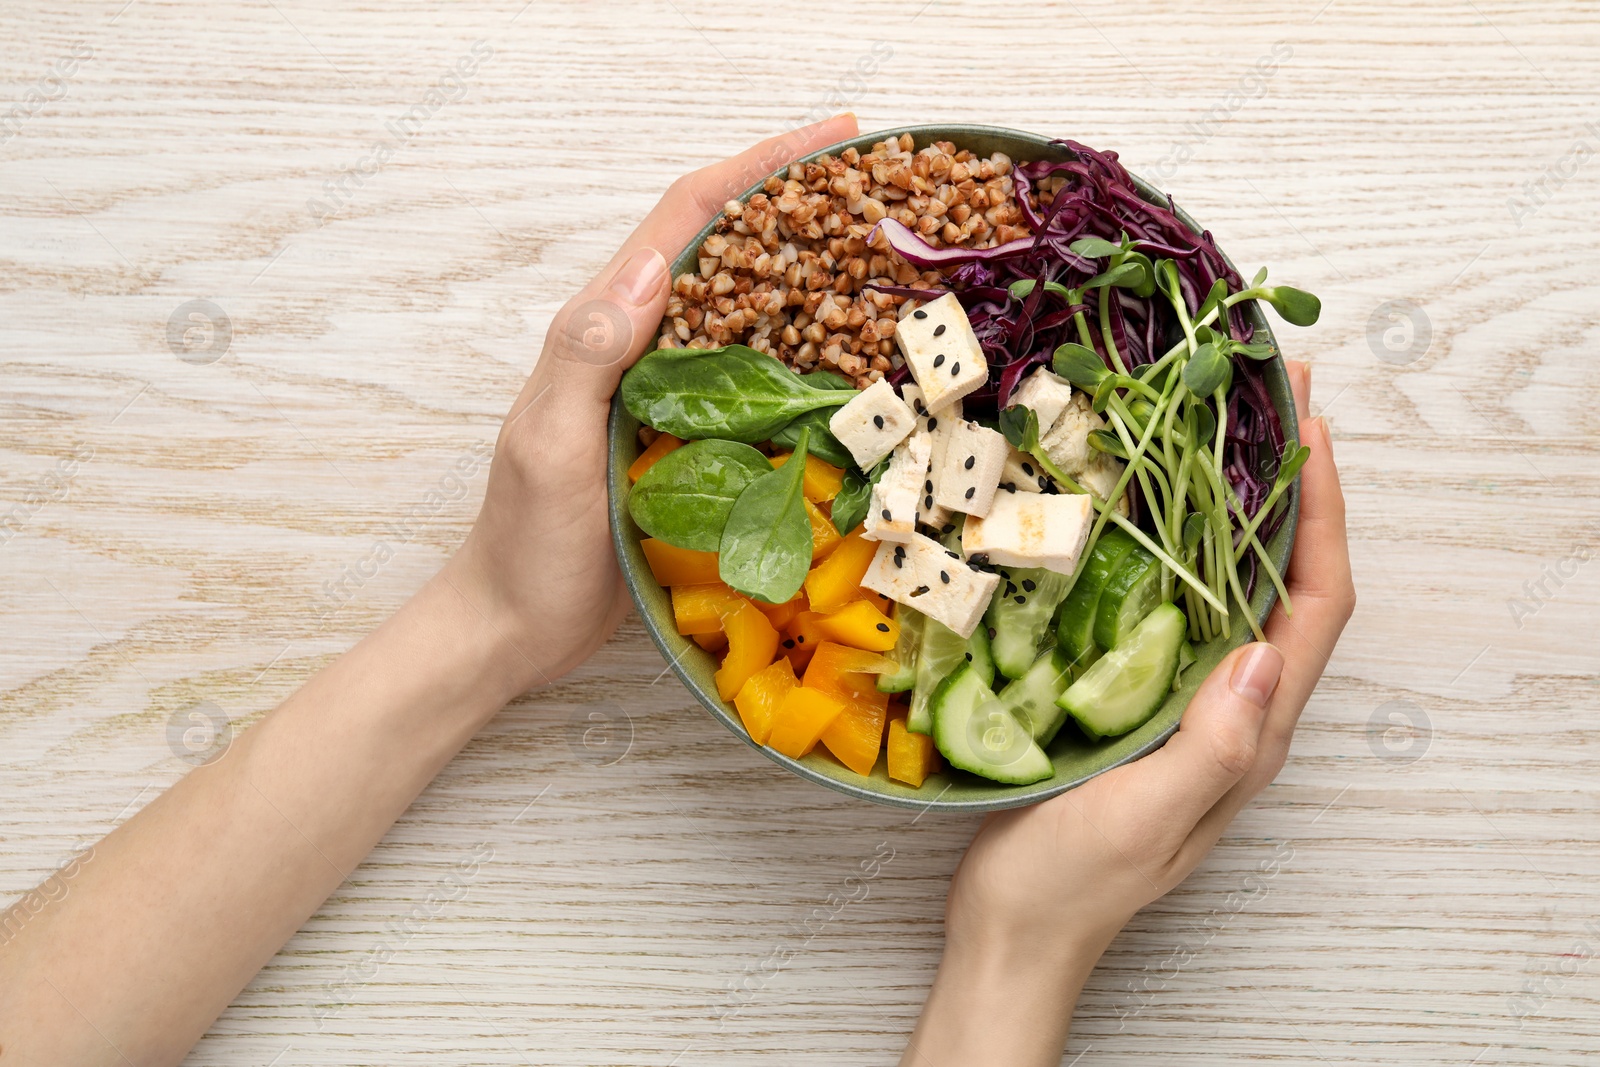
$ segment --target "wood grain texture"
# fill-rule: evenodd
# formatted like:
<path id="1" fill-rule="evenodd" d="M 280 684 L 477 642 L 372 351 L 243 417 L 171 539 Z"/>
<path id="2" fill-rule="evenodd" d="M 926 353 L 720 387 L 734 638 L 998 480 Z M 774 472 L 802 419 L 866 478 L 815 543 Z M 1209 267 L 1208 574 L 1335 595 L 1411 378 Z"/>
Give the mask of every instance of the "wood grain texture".
<path id="1" fill-rule="evenodd" d="M 1600 1048 L 1600 685 L 1593 639 L 1600 608 L 1599 232 L 1600 14 L 1589 4 L 1178 3 L 1017 5 L 869 0 L 755 7 L 712 0 L 207 5 L 169 0 L 11 1 L 0 15 L 0 393 L 0 620 L 0 893 L 14 897 L 184 773 L 168 725 L 204 701 L 244 724 L 401 604 L 461 538 L 484 477 L 448 475 L 493 436 L 552 316 L 677 174 L 779 130 L 808 113 L 853 107 L 866 129 L 923 121 L 985 121 L 1084 139 L 1170 189 L 1248 271 L 1261 263 L 1325 298 L 1323 322 L 1282 339 L 1316 366 L 1314 403 L 1335 425 L 1362 605 L 1303 721 L 1289 766 L 1186 885 L 1138 917 L 1091 980 L 1065 1063 L 1574 1065 Z M 790 777 L 731 739 L 691 702 L 633 620 L 578 674 L 508 709 L 454 763 L 194 1050 L 193 1065 L 892 1063 L 937 962 L 944 888 L 975 821 L 907 815 L 846 800 Z M 326 186 L 361 160 L 478 40 L 493 53 L 329 218 Z M 168 345 L 168 318 L 190 300 L 212 301 L 232 324 L 228 351 L 210 366 L 181 361 Z M 891 852 L 865 898 L 830 910 L 863 859 Z M 1400 298 L 1424 328 L 1390 334 L 1384 304 Z M 894 54 L 865 79 L 850 71 L 881 37 Z M 82 48 L 93 51 L 60 86 L 45 75 Z M 375 572 L 333 597 L 345 569 Z M 1428 726 L 1387 734 L 1393 713 Z"/>

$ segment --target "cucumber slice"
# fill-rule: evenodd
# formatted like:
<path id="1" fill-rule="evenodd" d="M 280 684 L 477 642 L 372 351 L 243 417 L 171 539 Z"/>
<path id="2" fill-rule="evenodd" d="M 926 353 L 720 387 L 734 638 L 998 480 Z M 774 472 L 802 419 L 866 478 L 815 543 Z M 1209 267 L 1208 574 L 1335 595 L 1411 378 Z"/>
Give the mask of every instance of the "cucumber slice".
<path id="1" fill-rule="evenodd" d="M 1092 739 L 1123 735 L 1150 720 L 1166 699 L 1177 671 L 1180 650 L 1187 636 L 1187 618 L 1182 610 L 1167 602 L 1150 612 L 1128 636 L 1098 660 L 1064 692 L 1058 702 Z"/>
<path id="2" fill-rule="evenodd" d="M 1019 679 L 1033 666 L 1049 631 L 1051 619 L 1073 585 L 1071 576 L 1040 568 L 1018 568 L 1001 570 L 1002 584 L 997 588 L 983 622 L 993 631 L 992 650 L 996 668 L 1008 678 Z"/>
<path id="3" fill-rule="evenodd" d="M 1054 769 L 1047 755 L 1032 739 L 1028 731 L 1008 711 L 971 665 L 964 663 L 939 684 L 931 700 L 935 745 L 952 766 L 1000 783 L 1023 785 L 1053 776 Z"/>
<path id="4" fill-rule="evenodd" d="M 891 655 L 898 665 L 897 670 L 879 676 L 876 684 L 879 691 L 889 693 L 904 692 L 914 687 L 925 618 L 919 611 L 900 604 L 896 609 L 896 619 L 900 628 L 896 645 Z"/>
<path id="5" fill-rule="evenodd" d="M 918 657 L 906 729 L 915 733 L 932 734 L 933 726 L 929 703 L 935 689 L 959 664 L 970 663 L 985 686 L 992 684 L 994 670 L 987 634 L 981 625 L 970 639 L 964 639 L 936 620 L 924 617 L 920 652 Z"/>
<path id="6" fill-rule="evenodd" d="M 1048 745 L 1065 721 L 1068 713 L 1056 703 L 1070 684 L 1072 671 L 1070 662 L 1060 649 L 1052 649 L 1040 655 L 1029 669 L 1004 687 L 998 694 L 999 701 L 1029 732 L 1034 741 L 1043 746 Z"/>
<path id="7" fill-rule="evenodd" d="M 1101 650 L 1095 643 L 1093 633 L 1102 594 L 1112 575 L 1137 543 L 1121 529 L 1112 529 L 1098 539 L 1083 569 L 1062 606 L 1057 633 L 1058 646 L 1079 671 L 1086 669 L 1099 655 Z"/>
<path id="8" fill-rule="evenodd" d="M 1108 582 L 1099 602 L 1094 629 L 1094 640 L 1103 652 L 1117 647 L 1147 614 L 1161 602 L 1161 564 L 1144 548 L 1136 546 L 1124 559 Z"/>

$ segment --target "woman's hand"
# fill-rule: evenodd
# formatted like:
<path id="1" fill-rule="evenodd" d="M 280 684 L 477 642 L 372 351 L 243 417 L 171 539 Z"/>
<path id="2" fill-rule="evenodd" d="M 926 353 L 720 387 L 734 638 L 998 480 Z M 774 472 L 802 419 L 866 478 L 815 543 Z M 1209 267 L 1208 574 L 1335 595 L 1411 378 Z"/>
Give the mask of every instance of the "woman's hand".
<path id="1" fill-rule="evenodd" d="M 1309 367 L 1291 362 L 1289 370 L 1310 459 L 1303 470 L 1301 510 L 1287 582 L 1295 615 L 1276 609 L 1265 631 L 1269 641 L 1237 649 L 1208 677 L 1185 712 L 1179 731 L 1159 750 L 1041 805 L 994 814 L 984 823 L 954 876 L 947 906 L 945 957 L 903 1065 L 1057 1064 L 1064 1046 L 1073 1003 L 1095 961 L 1136 911 L 1174 888 L 1200 863 L 1241 808 L 1275 778 L 1284 763 L 1296 723 L 1354 607 L 1341 492 L 1325 421 L 1308 417 Z"/>
<path id="2" fill-rule="evenodd" d="M 551 681 L 578 664 L 603 643 L 624 616 L 630 603 L 614 554 L 609 527 L 605 476 L 607 407 L 623 372 L 654 343 L 669 291 L 668 262 L 727 201 L 786 162 L 858 133 L 855 116 L 846 114 L 767 140 L 739 155 L 679 178 L 594 281 L 570 300 L 555 317 L 534 370 L 502 426 L 481 512 L 465 543 L 442 575 L 509 644 L 527 687 Z"/>

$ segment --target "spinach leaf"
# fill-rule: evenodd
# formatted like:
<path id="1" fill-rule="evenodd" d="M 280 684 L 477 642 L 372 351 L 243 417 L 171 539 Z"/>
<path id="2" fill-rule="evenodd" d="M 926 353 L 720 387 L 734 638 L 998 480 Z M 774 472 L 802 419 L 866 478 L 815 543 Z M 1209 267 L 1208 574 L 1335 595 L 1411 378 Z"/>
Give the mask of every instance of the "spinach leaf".
<path id="1" fill-rule="evenodd" d="M 846 469 L 841 488 L 831 504 L 831 515 L 833 524 L 840 535 L 847 535 L 862 524 L 869 507 L 872 489 L 887 469 L 890 457 L 886 457 L 864 476 L 852 467 Z"/>
<path id="2" fill-rule="evenodd" d="M 811 429 L 810 453 L 836 466 L 848 469 L 853 463 L 852 455 L 833 434 L 829 425 L 834 409 L 819 409 L 807 413 L 792 421 L 772 436 L 772 444 L 777 447 L 792 450 L 796 445 L 801 429 Z M 841 375 L 827 371 L 813 371 L 801 376 L 801 382 L 816 388 L 823 389 L 855 391 L 855 385 Z"/>
<path id="3" fill-rule="evenodd" d="M 752 481 L 735 501 L 722 530 L 719 552 L 719 577 L 732 588 L 767 603 L 785 603 L 799 591 L 809 571 L 813 550 L 813 535 L 803 493 L 803 479 L 810 432 L 802 428 L 792 459 Z"/>
<path id="4" fill-rule="evenodd" d="M 808 411 L 838 408 L 855 394 L 836 388 L 811 386 L 773 357 L 739 344 L 716 349 L 662 349 L 645 354 L 622 378 L 620 393 L 627 410 L 645 424 L 685 439 L 719 438 L 753 444 L 766 440 Z"/>
<path id="5" fill-rule="evenodd" d="M 717 552 L 725 523 L 737 499 L 752 482 L 773 470 L 768 459 L 750 445 L 718 440 L 693 441 L 663 456 L 641 476 L 630 492 L 629 509 L 634 521 L 650 536 L 680 548 Z"/>

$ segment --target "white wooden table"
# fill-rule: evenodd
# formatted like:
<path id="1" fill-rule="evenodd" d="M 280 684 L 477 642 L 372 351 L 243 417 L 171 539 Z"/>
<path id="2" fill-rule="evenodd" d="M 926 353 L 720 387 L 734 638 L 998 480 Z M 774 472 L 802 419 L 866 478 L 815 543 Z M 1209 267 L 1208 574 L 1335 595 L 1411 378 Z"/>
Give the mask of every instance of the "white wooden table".
<path id="1" fill-rule="evenodd" d="M 99 836 L 186 772 L 173 741 L 211 716 L 247 724 L 401 603 L 466 531 L 484 472 L 453 484 L 451 466 L 491 441 L 551 316 L 678 173 L 816 114 L 853 107 L 866 129 L 929 120 L 987 121 L 1084 139 L 1172 190 L 1248 271 L 1260 263 L 1325 298 L 1323 322 L 1282 338 L 1317 367 L 1314 402 L 1335 424 L 1362 605 L 1305 717 L 1288 767 L 1191 880 L 1120 936 L 1086 992 L 1066 1061 L 1087 1064 L 1579 1064 L 1600 1049 L 1599 562 L 1600 230 L 1600 17 L 1592 5 L 1319 3 L 1001 5 L 879 0 L 760 6 L 711 1 L 372 3 L 8 0 L 0 25 L 0 893 L 19 896 L 80 840 Z M 458 759 L 195 1049 L 194 1065 L 892 1063 L 938 959 L 943 890 L 975 821 L 905 814 L 846 800 L 792 778 L 733 740 L 692 703 L 633 620 L 578 674 L 511 707 Z M 862 858 L 891 855 L 864 899 L 833 907 Z M 477 69 L 428 97 L 464 58 Z M 367 162 L 381 139 L 395 149 L 381 169 Z M 776 973 L 762 964 L 779 947 L 795 955 Z"/>

